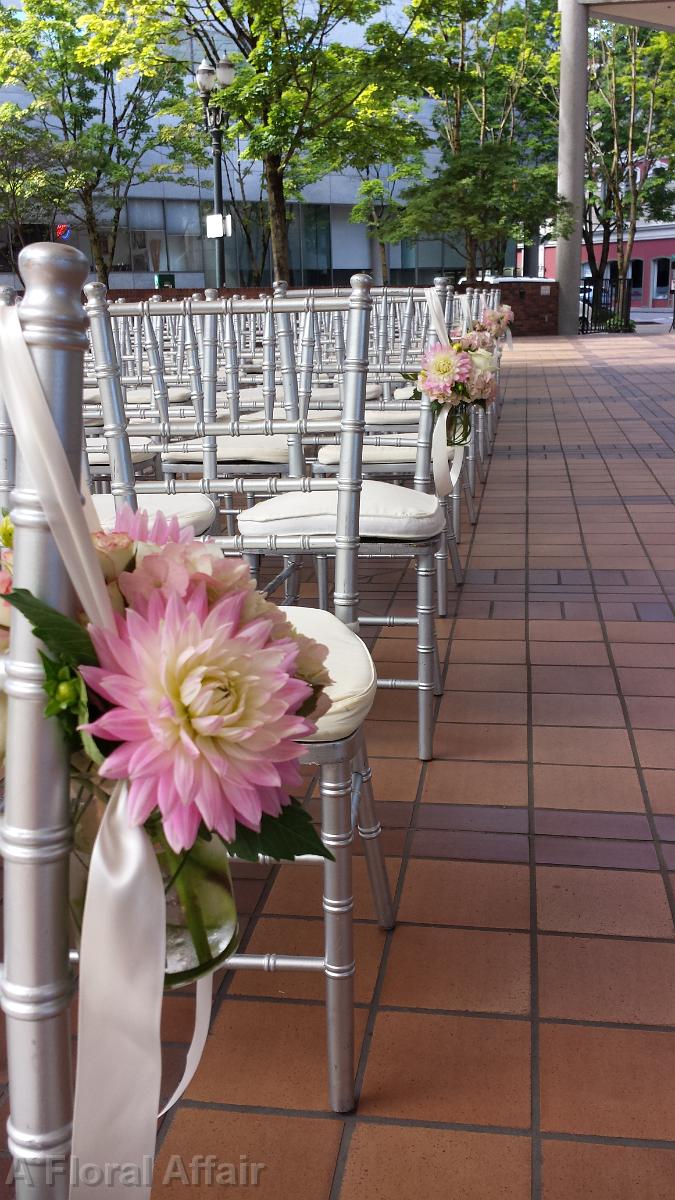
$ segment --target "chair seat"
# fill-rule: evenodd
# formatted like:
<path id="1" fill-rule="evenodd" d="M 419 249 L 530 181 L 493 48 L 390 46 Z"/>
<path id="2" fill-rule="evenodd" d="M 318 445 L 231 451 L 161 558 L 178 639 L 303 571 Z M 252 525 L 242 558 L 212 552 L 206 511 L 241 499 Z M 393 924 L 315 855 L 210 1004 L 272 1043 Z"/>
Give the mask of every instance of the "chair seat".
<path id="1" fill-rule="evenodd" d="M 196 536 L 206 532 L 212 524 L 216 513 L 215 507 L 210 497 L 197 494 L 150 494 L 138 496 L 139 508 L 148 512 L 151 524 L 158 512 L 163 512 L 167 520 L 176 517 L 181 528 L 193 525 Z M 110 494 L 96 494 L 92 497 L 102 529 L 109 531 L 114 528 L 116 516 L 114 497 Z"/>
<path id="2" fill-rule="evenodd" d="M 364 445 L 363 450 L 363 464 L 372 464 L 403 463 L 414 466 L 416 459 L 416 446 L 403 447 Z M 317 456 L 318 462 L 324 465 L 337 465 L 339 462 L 340 448 L 338 444 L 321 447 Z M 448 457 L 451 461 L 454 455 L 455 447 L 448 446 Z"/>
<path id="3" fill-rule="evenodd" d="M 340 389 L 336 386 L 313 386 L 311 390 L 310 411 L 313 403 L 326 402 L 340 403 Z M 240 392 L 240 403 L 243 407 L 247 401 L 263 402 L 263 389 L 261 385 L 250 387 L 243 387 Z M 366 401 L 373 401 L 381 398 L 383 392 L 382 385 L 377 383 L 366 384 Z M 276 386 L 276 401 L 283 403 L 284 399 L 284 393 L 283 386 Z"/>
<path id="4" fill-rule="evenodd" d="M 421 541 L 437 535 L 445 526 L 444 514 L 436 496 L 396 485 L 367 479 L 362 486 L 360 513 L 360 535 L 365 538 L 380 538 L 386 540 Z M 241 533 L 256 536 L 295 534 L 311 534 L 336 535 L 337 489 L 286 493 L 261 502 L 237 515 Z"/>
<path id="5" fill-rule="evenodd" d="M 288 463 L 288 444 L 286 435 L 260 435 L 252 434 L 237 437 L 225 435 L 217 438 L 217 458 L 219 462 L 247 462 Z M 183 445 L 194 446 L 194 450 L 169 450 L 162 453 L 163 462 L 176 464 L 185 463 L 202 463 L 203 459 L 202 439 L 193 439 Z"/>
<path id="6" fill-rule="evenodd" d="M 283 611 L 298 632 L 328 647 L 329 652 L 325 664 L 332 681 L 326 691 L 332 702 L 329 711 L 318 719 L 316 733 L 304 740 L 308 742 L 332 742 L 348 737 L 360 727 L 371 709 L 377 690 L 377 676 L 370 653 L 361 638 L 330 612 L 302 607 L 284 607 Z"/>
<path id="7" fill-rule="evenodd" d="M 395 428 L 402 425 L 409 426 L 417 426 L 419 422 L 419 409 L 415 408 L 403 409 L 389 409 L 385 408 L 375 410 L 366 408 L 365 417 L 365 424 L 366 428 L 375 426 L 380 427 Z"/>
<path id="8" fill-rule="evenodd" d="M 107 446 L 104 439 L 94 438 L 87 443 L 87 456 L 91 466 L 109 466 L 109 455 Z M 151 460 L 155 455 L 153 451 L 147 449 L 147 440 L 142 438 L 129 438 L 132 462 L 136 464 Z"/>

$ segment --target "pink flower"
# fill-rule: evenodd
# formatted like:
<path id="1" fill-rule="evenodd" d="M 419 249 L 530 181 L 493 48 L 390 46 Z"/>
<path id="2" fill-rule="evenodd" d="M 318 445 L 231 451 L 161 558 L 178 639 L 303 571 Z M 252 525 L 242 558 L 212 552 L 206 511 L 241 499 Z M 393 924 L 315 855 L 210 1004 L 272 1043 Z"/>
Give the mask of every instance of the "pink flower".
<path id="1" fill-rule="evenodd" d="M 451 400 L 453 393 L 457 394 L 457 385 L 465 383 L 471 373 L 471 361 L 467 353 L 449 346 L 437 346 L 426 353 L 422 361 L 422 368 L 418 377 L 418 383 L 420 390 L 426 393 L 432 400 L 447 401 Z"/>
<path id="2" fill-rule="evenodd" d="M 257 830 L 264 812 L 277 816 L 292 790 L 300 785 L 296 762 L 303 751 L 296 741 L 314 730 L 313 724 L 297 714 L 313 689 L 294 677 L 299 645 L 290 639 L 271 641 L 272 622 L 261 618 L 246 624 L 241 617 L 248 593 L 241 591 L 225 596 L 210 611 L 204 582 L 192 589 L 187 600 L 174 593 L 168 601 L 157 590 L 151 595 L 145 615 L 128 608 L 124 618 L 117 617 L 116 632 L 90 628 L 101 667 L 80 669 L 87 684 L 112 705 L 109 711 L 86 728 L 104 739 L 120 742 L 100 767 L 102 777 L 129 780 L 129 816 L 134 824 L 142 824 L 158 806 L 168 841 L 177 852 L 193 846 L 201 821 L 228 841 L 234 837 L 236 821 Z"/>
<path id="3" fill-rule="evenodd" d="M 137 553 L 136 569 L 132 572 L 125 572 L 119 579 L 120 589 L 129 606 L 143 615 L 147 614 L 150 599 L 153 593 L 159 593 L 167 603 L 172 594 L 185 600 L 197 586 L 204 586 L 209 603 L 213 603 L 232 593 L 252 591 L 255 587 L 248 565 L 240 559 L 226 558 L 218 547 L 194 540 L 180 543 L 168 543 L 161 547 L 145 544 Z"/>
<path id="4" fill-rule="evenodd" d="M 114 532 L 127 534 L 134 542 L 149 542 L 155 545 L 162 546 L 171 543 L 187 542 L 193 540 L 195 536 L 193 527 L 189 526 L 181 530 L 177 518 L 173 516 L 168 522 L 161 510 L 156 513 L 152 526 L 149 525 L 149 515 L 147 511 L 138 511 L 134 513 L 129 505 L 125 505 L 116 515 Z"/>
<path id="5" fill-rule="evenodd" d="M 128 534 L 120 532 L 107 532 L 99 530 L 92 533 L 92 540 L 107 584 L 116 579 L 134 557 L 134 543 Z"/>
<path id="6" fill-rule="evenodd" d="M 468 383 L 469 395 L 472 402 L 483 402 L 486 404 L 491 404 L 496 400 L 497 392 L 496 378 L 493 372 L 479 369 L 473 372 Z"/>
<path id="7" fill-rule="evenodd" d="M 13 581 L 11 572 L 4 565 L 0 569 L 0 596 L 5 596 L 11 593 Z M 8 628 L 9 627 L 12 608 L 5 600 L 0 600 L 0 626 Z M 7 647 L 3 645 L 0 649 L 4 651 Z"/>

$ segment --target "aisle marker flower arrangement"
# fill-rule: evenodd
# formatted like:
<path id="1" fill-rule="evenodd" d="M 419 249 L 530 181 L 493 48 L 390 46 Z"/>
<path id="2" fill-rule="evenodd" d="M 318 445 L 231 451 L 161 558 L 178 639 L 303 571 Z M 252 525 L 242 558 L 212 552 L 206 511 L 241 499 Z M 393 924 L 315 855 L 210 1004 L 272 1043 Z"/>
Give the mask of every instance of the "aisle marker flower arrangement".
<path id="1" fill-rule="evenodd" d="M 183 952 L 171 963 L 172 939 L 167 932 L 169 982 L 183 982 L 212 967 L 236 947 L 236 925 L 227 859 L 232 853 L 255 862 L 259 854 L 289 860 L 307 852 L 329 857 L 303 804 L 291 798 L 301 788 L 299 741 L 314 733 L 316 719 L 327 707 L 326 648 L 295 632 L 283 612 L 256 590 L 248 567 L 159 515 L 151 526 L 146 513 L 120 512 L 113 532 L 91 534 L 115 613 L 115 629 L 104 629 L 71 620 L 20 589 L 12 590 L 12 527 L 6 515 L 0 525 L 0 622 L 7 624 L 11 605 L 23 613 L 44 645 L 46 715 L 58 719 L 71 752 L 72 778 L 78 784 L 76 841 L 83 863 L 91 846 L 110 780 L 128 780 L 128 816 L 133 825 L 144 825 L 151 838 L 166 881 L 168 904 Z M 228 896 L 224 905 L 218 899 L 218 878 Z M 193 944 L 185 951 L 185 929 Z"/>

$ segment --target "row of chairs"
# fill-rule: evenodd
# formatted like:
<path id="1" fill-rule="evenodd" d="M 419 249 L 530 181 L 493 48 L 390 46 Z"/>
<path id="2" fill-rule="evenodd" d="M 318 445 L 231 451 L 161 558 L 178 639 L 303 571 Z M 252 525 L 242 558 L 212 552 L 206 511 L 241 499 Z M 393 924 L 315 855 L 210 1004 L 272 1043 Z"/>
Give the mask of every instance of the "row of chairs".
<path id="1" fill-rule="evenodd" d="M 284 586 L 285 610 L 297 629 L 328 645 L 332 706 L 305 747 L 305 760 L 319 767 L 322 835 L 334 858 L 324 864 L 324 953 L 321 957 L 239 954 L 229 961 L 233 969 L 306 969 L 324 972 L 326 983 L 329 1095 L 335 1111 L 349 1111 L 354 1102 L 352 842 L 356 831 L 363 840 L 377 918 L 383 929 L 393 927 L 393 908 L 383 857 L 363 729 L 377 686 L 414 687 L 418 695 L 420 758 L 432 757 L 432 699 L 441 689 L 434 617 L 446 594 L 448 548 L 456 545 L 452 509 L 434 492 L 430 454 L 433 417 L 425 396 L 418 405 L 401 386 L 401 370 L 414 370 L 434 337 L 422 295 L 409 288 L 402 296 L 373 289 L 367 276 L 355 275 L 349 293 L 296 293 L 279 286 L 272 297 L 221 300 L 207 293 L 205 299 L 108 304 L 101 284 L 85 287 L 91 346 L 84 363 L 82 478 L 92 480 L 100 521 L 109 528 L 124 503 L 175 516 L 230 554 L 244 555 L 262 579 L 263 559 L 282 559 L 275 583 Z M 33 299 L 25 320 L 50 328 L 49 301 L 84 278 L 87 266 L 75 250 L 47 244 L 23 251 L 20 268 Z M 362 558 L 414 560 L 416 568 L 415 615 L 376 617 L 360 610 L 359 563 Z M 359 633 L 379 624 L 416 626 L 417 679 L 378 681 L 370 655 Z M 11 495 L 15 469 L 11 430 L 2 409 L 0 413 L 0 490 L 18 516 L 27 491 Z M 298 569 L 306 560 L 315 564 L 321 607 L 298 605 Z M 42 384 L 59 391 L 59 330 L 54 331 Z M 456 451 L 453 471 L 457 495 L 472 496 L 464 454 Z M 445 316 L 457 330 L 466 326 L 470 315 L 444 291 Z M 10 1043 L 20 1018 L 8 1011 Z M 9 961 L 6 987 L 11 986 L 18 966 Z M 9 746 L 8 757 L 25 755 L 26 747 Z M 51 395 L 52 409 L 61 412 L 63 396 Z M 17 826 L 17 796 L 7 795 Z M 332 596 L 328 588 L 328 561 L 334 568 Z M 51 931 L 61 918 L 53 913 L 45 923 Z M 49 1128 L 42 1139 L 48 1156 Z"/>

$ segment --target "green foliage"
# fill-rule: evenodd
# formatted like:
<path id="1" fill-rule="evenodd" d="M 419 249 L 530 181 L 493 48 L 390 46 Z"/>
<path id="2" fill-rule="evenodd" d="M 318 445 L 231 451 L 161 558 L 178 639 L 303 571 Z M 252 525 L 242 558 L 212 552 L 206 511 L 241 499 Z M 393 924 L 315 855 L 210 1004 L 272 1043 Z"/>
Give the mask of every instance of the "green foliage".
<path id="1" fill-rule="evenodd" d="M 0 223 L 9 227 L 11 248 L 24 245 L 24 227 L 28 224 L 48 220 L 64 200 L 64 184 L 61 172 L 62 148 L 59 142 L 42 129 L 36 128 L 29 115 L 14 102 L 0 103 Z"/>
<path id="2" fill-rule="evenodd" d="M 584 239 L 596 289 L 605 272 L 611 235 L 616 237 L 619 290 L 624 288 L 639 219 L 670 220 L 675 214 L 675 135 L 672 99 L 675 88 L 675 38 L 662 32 L 606 22 L 592 23 L 589 38 L 589 68 L 590 80 L 586 145 L 587 178 L 584 217 Z M 593 239 L 599 232 L 602 236 L 601 245 Z"/>
<path id="3" fill-rule="evenodd" d="M 252 862 L 258 862 L 258 855 L 265 855 L 279 861 L 292 861 L 300 855 L 313 854 L 332 860 L 332 855 L 321 840 L 313 824 L 309 814 L 300 801 L 293 799 L 281 811 L 278 817 L 263 815 L 259 834 L 237 822 L 237 836 L 234 842 L 226 844 L 229 853 Z"/>
<path id="4" fill-rule="evenodd" d="M 98 665 L 98 661 L 91 638 L 87 631 L 75 621 L 57 611 L 25 589 L 15 588 L 5 598 L 7 602 L 19 611 L 30 623 L 34 633 L 53 657 L 74 668 L 84 665 Z"/>
<path id="5" fill-rule="evenodd" d="M 160 76 L 130 63 L 123 37 L 111 38 L 107 45 L 95 44 L 96 19 L 101 15 L 101 0 L 23 0 L 20 7 L 0 6 L 0 85 L 23 85 L 32 97 L 25 111 L 24 128 L 35 130 L 35 144 L 49 163 L 50 182 L 56 189 L 56 205 L 68 196 L 68 212 L 87 229 L 98 276 L 105 282 L 114 259 L 120 215 L 131 187 L 149 180 L 187 182 L 186 165 L 193 159 L 195 141 L 190 128 L 176 118 L 183 115 L 185 66 L 177 61 L 165 64 Z"/>

